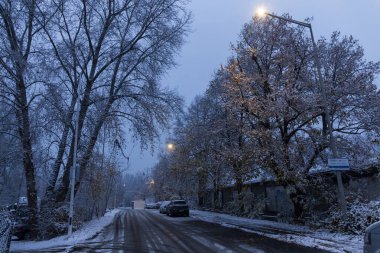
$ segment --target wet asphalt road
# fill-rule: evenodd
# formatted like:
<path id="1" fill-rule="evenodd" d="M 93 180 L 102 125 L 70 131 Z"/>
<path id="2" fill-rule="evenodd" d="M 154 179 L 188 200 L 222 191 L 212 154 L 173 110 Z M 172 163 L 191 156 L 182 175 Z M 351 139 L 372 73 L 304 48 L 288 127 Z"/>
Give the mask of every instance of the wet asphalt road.
<path id="1" fill-rule="evenodd" d="M 327 252 L 321 250 L 299 246 L 294 244 L 282 242 L 235 228 L 227 227 L 212 223 L 206 222 L 190 217 L 169 217 L 152 210 L 140 210 L 124 209 L 116 215 L 113 223 L 105 228 L 98 234 L 84 243 L 71 246 L 68 245 L 40 250 L 27 252 L 94 252 L 103 253 L 107 252 L 118 253 L 183 253 L 236 253 L 244 252 L 255 253 L 272 253 Z"/>
<path id="2" fill-rule="evenodd" d="M 91 242 L 74 246 L 70 252 L 101 252 L 124 253 L 128 252 L 145 253 L 155 252 L 166 253 L 191 252 L 198 253 L 229 252 L 255 252 L 259 253 L 268 252 L 326 252 L 320 250 L 303 247 L 279 241 L 243 231 L 235 228 L 230 228 L 215 224 L 202 221 L 189 217 L 168 217 L 155 211 L 147 210 L 134 210 L 128 209 L 120 212 L 115 218 L 114 222 L 106 228 L 95 238 Z"/>

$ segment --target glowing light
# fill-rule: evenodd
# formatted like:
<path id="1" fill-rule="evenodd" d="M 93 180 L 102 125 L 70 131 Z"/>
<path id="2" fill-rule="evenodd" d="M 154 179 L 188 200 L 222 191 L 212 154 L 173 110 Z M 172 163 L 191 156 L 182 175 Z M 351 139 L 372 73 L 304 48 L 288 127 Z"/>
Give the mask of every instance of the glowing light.
<path id="1" fill-rule="evenodd" d="M 167 146 L 168 151 L 173 151 L 175 147 L 173 143 L 168 143 Z"/>
<path id="2" fill-rule="evenodd" d="M 266 16 L 267 11 L 265 7 L 263 6 L 259 6 L 256 10 L 256 16 L 260 18 L 262 18 Z"/>

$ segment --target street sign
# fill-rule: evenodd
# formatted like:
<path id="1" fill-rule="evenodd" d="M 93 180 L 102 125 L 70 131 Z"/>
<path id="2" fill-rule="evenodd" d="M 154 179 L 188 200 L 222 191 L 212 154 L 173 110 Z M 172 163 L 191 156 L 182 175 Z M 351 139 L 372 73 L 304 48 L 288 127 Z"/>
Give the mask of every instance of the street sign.
<path id="1" fill-rule="evenodd" d="M 332 159 L 328 159 L 328 166 L 330 170 L 337 171 L 345 171 L 349 170 L 349 163 L 348 159 L 344 158 L 336 158 Z"/>

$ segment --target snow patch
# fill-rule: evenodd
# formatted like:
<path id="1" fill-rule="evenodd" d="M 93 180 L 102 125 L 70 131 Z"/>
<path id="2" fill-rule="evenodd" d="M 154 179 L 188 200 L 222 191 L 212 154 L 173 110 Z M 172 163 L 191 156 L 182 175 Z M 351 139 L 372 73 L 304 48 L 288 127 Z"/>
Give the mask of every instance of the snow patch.
<path id="1" fill-rule="evenodd" d="M 296 244 L 312 248 L 316 248 L 338 253 L 348 252 L 357 253 L 362 252 L 363 248 L 363 237 L 359 235 L 348 235 L 336 233 L 332 233 L 325 230 L 313 230 L 306 226 L 301 226 L 271 221 L 252 219 L 217 213 L 197 210 L 191 210 L 191 216 L 195 217 L 204 221 L 216 223 L 228 227 L 232 227 L 241 229 L 244 231 L 261 235 L 282 241 Z"/>
<path id="2" fill-rule="evenodd" d="M 36 250 L 49 248 L 60 247 L 70 247 L 76 244 L 81 243 L 91 238 L 96 236 L 103 228 L 111 224 L 115 216 L 121 210 L 115 209 L 107 213 L 101 218 L 92 220 L 84 224 L 80 229 L 76 231 L 69 237 L 65 235 L 53 238 L 49 240 L 43 241 L 12 241 L 10 249 L 12 253 L 14 251 L 19 251 Z"/>

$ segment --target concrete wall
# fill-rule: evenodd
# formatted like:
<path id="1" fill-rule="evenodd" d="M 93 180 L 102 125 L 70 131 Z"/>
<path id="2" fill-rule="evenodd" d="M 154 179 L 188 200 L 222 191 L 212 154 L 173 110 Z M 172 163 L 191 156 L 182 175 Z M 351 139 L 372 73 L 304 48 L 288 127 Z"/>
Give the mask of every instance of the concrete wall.
<path id="1" fill-rule="evenodd" d="M 259 184 L 253 184 L 247 185 L 243 188 L 243 193 L 252 193 L 252 203 L 246 203 L 250 205 L 255 208 L 255 206 L 265 206 L 266 211 L 272 213 L 280 213 L 284 215 L 292 216 L 294 211 L 294 207 L 286 191 L 283 186 L 270 186 Z M 220 193 L 219 198 L 224 208 L 227 203 L 232 202 L 238 198 L 237 192 L 232 187 L 228 187 L 221 190 L 221 195 Z M 212 191 L 203 194 L 203 207 L 212 207 L 212 202 L 214 198 L 214 195 Z"/>
<path id="2" fill-rule="evenodd" d="M 351 178 L 349 182 L 348 187 L 346 190 L 353 194 L 359 195 L 360 198 L 360 194 L 363 198 L 365 198 L 370 201 L 373 200 L 378 200 L 380 195 L 380 178 L 375 176 L 374 177 L 352 178 Z"/>
<path id="3" fill-rule="evenodd" d="M 269 186 L 267 187 L 266 188 L 266 211 L 274 213 L 283 213 L 281 214 L 292 216 L 294 212 L 294 207 L 284 187 L 282 186 Z"/>

